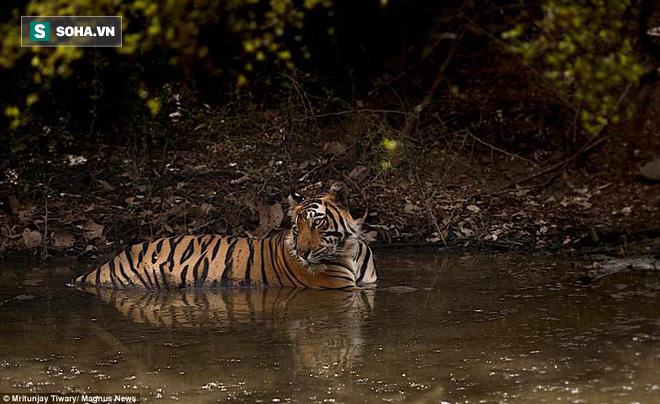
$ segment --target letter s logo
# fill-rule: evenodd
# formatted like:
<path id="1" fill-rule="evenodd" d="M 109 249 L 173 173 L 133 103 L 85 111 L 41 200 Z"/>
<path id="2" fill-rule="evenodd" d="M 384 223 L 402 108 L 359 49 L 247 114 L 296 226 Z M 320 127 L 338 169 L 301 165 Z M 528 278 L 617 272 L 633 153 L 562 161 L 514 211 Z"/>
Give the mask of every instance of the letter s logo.
<path id="1" fill-rule="evenodd" d="M 34 26 L 35 33 L 35 37 L 40 39 L 45 38 L 45 33 L 44 28 L 45 30 L 45 25 L 43 24 L 38 24 Z"/>
<path id="2" fill-rule="evenodd" d="M 30 41 L 50 41 L 50 22 L 30 22 Z"/>

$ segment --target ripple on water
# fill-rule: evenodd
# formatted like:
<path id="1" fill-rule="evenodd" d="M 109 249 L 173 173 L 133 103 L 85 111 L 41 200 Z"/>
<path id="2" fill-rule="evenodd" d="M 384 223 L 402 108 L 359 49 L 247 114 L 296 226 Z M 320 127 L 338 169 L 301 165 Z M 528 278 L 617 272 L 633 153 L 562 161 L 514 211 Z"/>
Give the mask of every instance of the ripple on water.
<path id="1" fill-rule="evenodd" d="M 30 267 L 24 280 L 19 269 L 0 286 L 0 391 L 96 392 L 136 391 L 146 399 L 185 402 L 215 401 L 280 402 L 464 402 L 543 402 L 560 400 L 574 402 L 653 402 L 660 392 L 657 376 L 660 372 L 660 324 L 660 278 L 633 271 L 599 278 L 588 288 L 580 286 L 578 267 L 569 261 L 509 255 L 474 255 L 450 257 L 398 255 L 376 256 L 381 278 L 377 289 L 354 293 L 328 293 L 288 289 L 204 291 L 178 291 L 166 294 L 119 291 L 85 291 L 61 287 L 70 271 L 46 269 L 41 280 Z"/>

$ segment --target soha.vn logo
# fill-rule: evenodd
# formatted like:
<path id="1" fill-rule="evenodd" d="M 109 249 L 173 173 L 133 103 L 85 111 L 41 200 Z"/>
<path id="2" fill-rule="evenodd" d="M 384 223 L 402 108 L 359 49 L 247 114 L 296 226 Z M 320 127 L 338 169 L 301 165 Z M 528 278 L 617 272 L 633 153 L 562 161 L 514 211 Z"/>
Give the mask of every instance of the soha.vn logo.
<path id="1" fill-rule="evenodd" d="M 30 22 L 30 32 L 29 30 L 30 37 L 30 41 L 50 41 L 50 22 Z"/>
<path id="2" fill-rule="evenodd" d="M 55 30 L 55 36 L 60 37 L 115 37 L 115 26 L 97 26 L 95 31 L 89 26 L 85 27 L 79 26 L 57 26 Z M 30 22 L 30 41 L 50 41 L 50 22 Z"/>

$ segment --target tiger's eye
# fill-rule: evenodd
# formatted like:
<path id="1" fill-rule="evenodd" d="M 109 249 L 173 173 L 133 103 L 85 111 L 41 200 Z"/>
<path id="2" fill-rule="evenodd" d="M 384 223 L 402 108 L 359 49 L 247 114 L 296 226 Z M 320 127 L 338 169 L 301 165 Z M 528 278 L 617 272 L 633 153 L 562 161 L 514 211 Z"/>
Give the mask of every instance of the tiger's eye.
<path id="1" fill-rule="evenodd" d="M 325 227 L 327 224 L 327 220 L 326 222 L 325 218 L 319 218 L 314 220 L 314 227 L 319 228 Z"/>

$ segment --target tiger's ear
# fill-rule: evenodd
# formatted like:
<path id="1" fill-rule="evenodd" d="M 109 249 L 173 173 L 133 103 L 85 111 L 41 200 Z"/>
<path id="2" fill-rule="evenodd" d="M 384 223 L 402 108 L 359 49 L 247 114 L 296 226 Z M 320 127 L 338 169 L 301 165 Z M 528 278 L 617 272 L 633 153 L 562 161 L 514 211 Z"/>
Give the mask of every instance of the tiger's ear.
<path id="1" fill-rule="evenodd" d="M 287 199 L 291 208 L 297 206 L 304 201 L 304 197 L 298 193 L 294 191 L 289 194 Z"/>
<path id="2" fill-rule="evenodd" d="M 288 205 L 289 203 L 288 215 L 293 218 L 295 216 L 298 206 L 304 201 L 304 197 L 296 192 L 292 192 L 288 195 L 287 199 Z"/>

